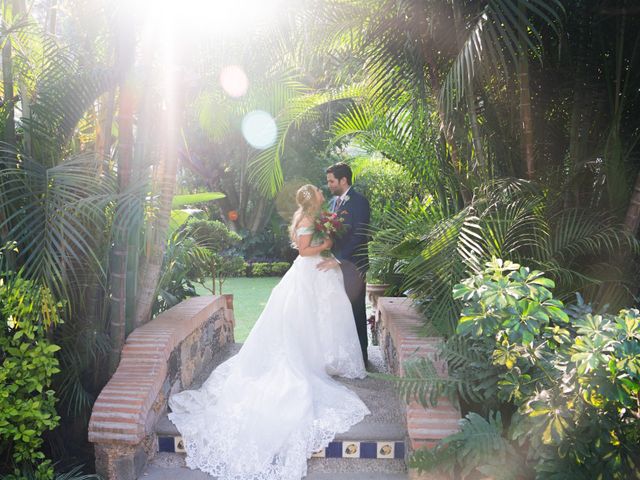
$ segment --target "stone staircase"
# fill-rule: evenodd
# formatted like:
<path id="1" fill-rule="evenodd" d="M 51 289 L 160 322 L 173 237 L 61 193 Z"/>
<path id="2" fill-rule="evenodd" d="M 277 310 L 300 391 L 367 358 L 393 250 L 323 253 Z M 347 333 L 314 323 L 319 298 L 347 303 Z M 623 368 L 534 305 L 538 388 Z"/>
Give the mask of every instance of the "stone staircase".
<path id="1" fill-rule="evenodd" d="M 307 480 L 399 480 L 408 478 L 405 461 L 407 432 L 404 406 L 398 398 L 391 384 L 382 380 L 369 377 L 359 380 L 339 380 L 357 393 L 373 413 L 347 432 L 337 435 L 324 451 L 316 453 L 308 462 Z M 214 478 L 198 470 L 192 470 L 185 466 L 181 438 L 178 431 L 165 415 L 156 424 L 157 443 L 159 451 L 146 467 L 139 479 L 154 480 L 202 480 Z M 386 372 L 387 368 L 379 347 L 371 346 L 369 349 L 370 371 Z M 207 371 L 207 375 L 194 381 L 194 388 L 201 384 L 215 365 Z M 235 344 L 228 351 L 228 355 L 235 354 L 241 345 Z"/>

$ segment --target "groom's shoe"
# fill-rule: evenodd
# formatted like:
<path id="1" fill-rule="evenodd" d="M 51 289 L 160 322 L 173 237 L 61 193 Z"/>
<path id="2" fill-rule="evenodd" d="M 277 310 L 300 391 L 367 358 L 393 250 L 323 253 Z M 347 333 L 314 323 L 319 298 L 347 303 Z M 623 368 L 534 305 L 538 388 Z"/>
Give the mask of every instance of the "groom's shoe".
<path id="1" fill-rule="evenodd" d="M 363 358 L 365 370 L 368 372 L 372 372 L 373 365 L 369 362 L 368 358 Z"/>

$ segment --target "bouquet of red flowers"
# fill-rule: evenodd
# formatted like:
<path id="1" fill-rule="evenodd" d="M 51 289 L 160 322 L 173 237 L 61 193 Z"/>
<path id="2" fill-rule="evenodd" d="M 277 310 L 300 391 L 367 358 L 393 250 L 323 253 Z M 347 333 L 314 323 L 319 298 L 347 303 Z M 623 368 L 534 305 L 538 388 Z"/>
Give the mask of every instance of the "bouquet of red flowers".
<path id="1" fill-rule="evenodd" d="M 344 222 L 344 218 L 340 217 L 337 213 L 326 211 L 321 211 L 314 221 L 314 231 L 313 238 L 323 240 L 328 237 L 339 238 L 345 233 L 346 229 Z"/>

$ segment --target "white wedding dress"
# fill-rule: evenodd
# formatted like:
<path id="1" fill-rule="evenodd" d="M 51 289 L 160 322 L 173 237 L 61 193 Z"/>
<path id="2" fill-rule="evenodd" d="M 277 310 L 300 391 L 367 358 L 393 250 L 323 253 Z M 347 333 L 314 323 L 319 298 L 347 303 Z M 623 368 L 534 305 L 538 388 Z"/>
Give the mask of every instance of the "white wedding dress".
<path id="1" fill-rule="evenodd" d="M 181 433 L 187 453 L 187 465 L 215 476 L 220 480 L 297 480 L 306 475 L 308 458 L 315 452 L 327 446 L 337 433 L 346 431 L 371 412 L 354 392 L 332 379 L 330 374 L 351 378 L 362 378 L 366 376 L 351 307 L 345 291 L 340 268 L 322 272 L 315 267 L 322 258 L 318 256 L 298 257 L 272 292 L 266 306 L 238 354 L 217 367 L 199 390 L 184 391 L 170 398 L 170 419 Z M 298 235 L 311 234 L 310 229 L 297 230 Z"/>

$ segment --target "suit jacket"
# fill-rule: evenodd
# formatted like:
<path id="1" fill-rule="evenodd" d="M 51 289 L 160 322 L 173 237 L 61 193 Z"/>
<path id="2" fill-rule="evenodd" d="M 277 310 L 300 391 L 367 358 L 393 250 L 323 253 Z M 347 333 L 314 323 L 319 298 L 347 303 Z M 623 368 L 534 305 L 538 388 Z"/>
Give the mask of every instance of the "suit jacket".
<path id="1" fill-rule="evenodd" d="M 342 203 L 337 212 L 344 220 L 346 231 L 340 238 L 336 238 L 333 246 L 332 251 L 336 258 L 342 262 L 352 262 L 358 269 L 363 274 L 368 270 L 368 251 L 370 215 L 370 206 L 368 200 L 361 194 L 351 187 L 347 193 L 348 199 Z M 334 198 L 331 205 L 333 211 L 336 199 Z"/>

